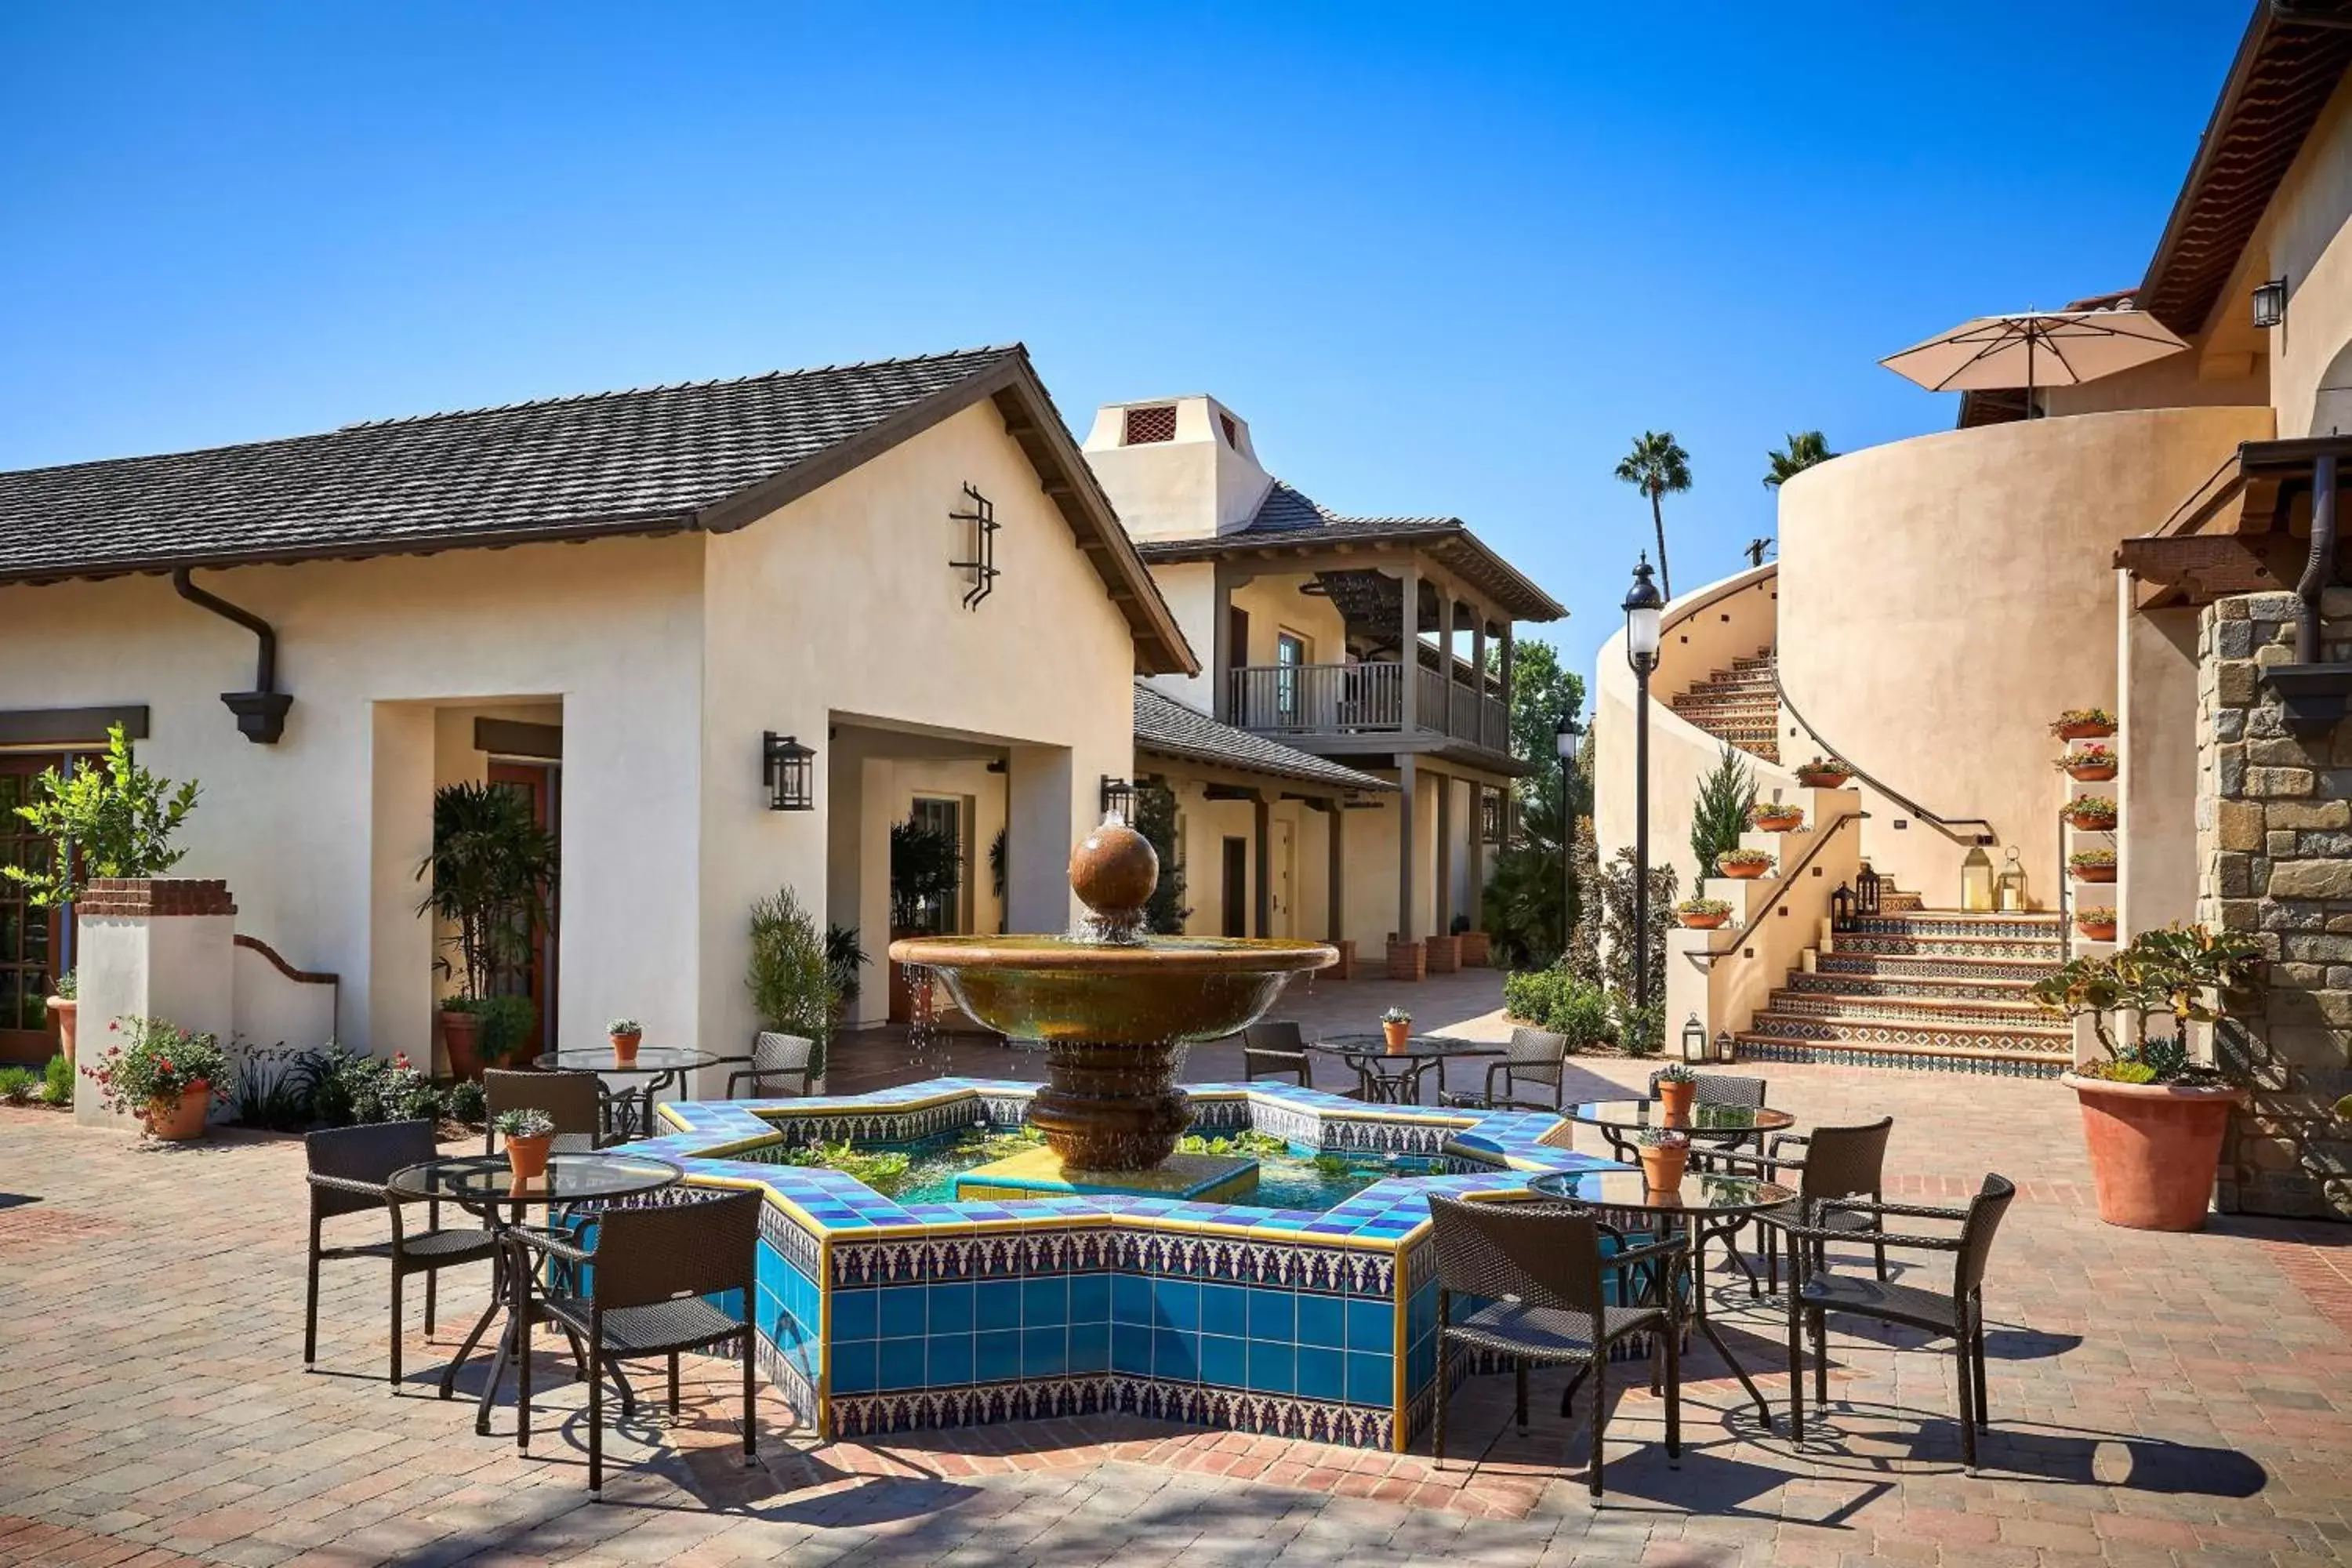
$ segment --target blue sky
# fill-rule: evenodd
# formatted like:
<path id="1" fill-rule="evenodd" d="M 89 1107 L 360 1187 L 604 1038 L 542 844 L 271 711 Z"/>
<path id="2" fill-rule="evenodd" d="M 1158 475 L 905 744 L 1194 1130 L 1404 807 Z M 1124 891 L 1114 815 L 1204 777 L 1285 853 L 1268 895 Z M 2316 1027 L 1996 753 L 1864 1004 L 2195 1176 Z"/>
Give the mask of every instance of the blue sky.
<path id="1" fill-rule="evenodd" d="M 1633 6 L 635 5 L 83 6 L 18 1 L 0 22 L 0 468 L 261 438 L 371 417 L 1022 339 L 1075 424 L 1099 402 L 1205 389 L 1249 417 L 1268 466 L 1340 510 L 1460 514 L 1575 611 L 1551 636 L 1587 668 L 1649 533 L 1645 503 L 1610 471 L 1635 432 L 1669 427 L 1692 453 L 1696 489 L 1669 504 L 1670 546 L 1685 587 L 1723 574 L 1772 517 L 1762 458 L 1790 429 L 1821 426 L 1839 450 L 1949 426 L 1953 402 L 1912 389 L 1874 361 L 1960 318 L 2129 286 L 2140 278 L 2245 21 L 2245 0 Z"/>

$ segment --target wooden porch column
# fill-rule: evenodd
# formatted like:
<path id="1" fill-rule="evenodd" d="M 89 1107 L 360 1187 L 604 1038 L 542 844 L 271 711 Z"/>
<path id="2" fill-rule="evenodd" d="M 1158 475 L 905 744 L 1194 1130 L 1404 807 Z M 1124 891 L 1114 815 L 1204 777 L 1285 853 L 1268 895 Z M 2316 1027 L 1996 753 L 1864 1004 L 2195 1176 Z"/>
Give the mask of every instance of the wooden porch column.
<path id="1" fill-rule="evenodd" d="M 1342 940 L 1345 901 L 1345 858 L 1343 848 L 1345 805 L 1343 801 L 1335 798 L 1323 804 L 1327 822 L 1328 858 L 1327 885 L 1327 940 L 1334 943 Z"/>
<path id="2" fill-rule="evenodd" d="M 1417 710 L 1419 634 L 1418 621 L 1420 574 L 1417 563 L 1409 561 L 1400 573 L 1402 600 L 1400 657 L 1402 662 L 1401 729 L 1408 733 L 1416 728 Z"/>
<path id="3" fill-rule="evenodd" d="M 1253 912 L 1255 935 L 1262 939 L 1271 935 L 1271 885 L 1270 802 L 1265 790 L 1252 791 L 1255 868 L 1255 882 Z"/>
<path id="4" fill-rule="evenodd" d="M 1396 931 L 1401 942 L 1416 940 L 1414 911 L 1414 835 L 1417 784 L 1416 759 L 1412 752 L 1402 752 L 1397 761 L 1401 793 L 1398 828 L 1400 856 L 1399 862 L 1399 904 Z"/>
<path id="5" fill-rule="evenodd" d="M 1441 772 L 1433 774 L 1436 787 L 1434 863 L 1434 901 L 1433 937 L 1451 934 L 1454 910 L 1453 890 L 1453 797 L 1454 793 L 1453 778 Z"/>
<path id="6" fill-rule="evenodd" d="M 1440 665 L 1444 679 L 1444 711 L 1438 717 L 1437 725 L 1441 732 L 1449 735 L 1456 734 L 1456 669 L 1454 661 L 1456 598 L 1450 585 L 1443 584 L 1440 623 Z M 1441 797 L 1441 825 L 1445 817 Z M 1441 914 L 1440 924 L 1445 923 Z"/>
<path id="7" fill-rule="evenodd" d="M 1472 627 L 1473 702 L 1473 724 L 1476 740 L 1483 745 L 1487 740 L 1484 728 L 1484 715 L 1488 689 L 1486 656 L 1488 619 L 1483 612 L 1475 613 Z"/>
<path id="8" fill-rule="evenodd" d="M 1231 599 L 1234 578 L 1224 563 L 1219 562 L 1213 565 L 1213 602 L 1211 679 L 1213 716 L 1222 722 L 1231 722 L 1233 671 L 1236 653 L 1245 658 L 1247 651 L 1231 648 Z"/>
<path id="9" fill-rule="evenodd" d="M 1507 717 L 1510 713 L 1515 671 L 1514 623 L 1507 618 L 1501 625 L 1501 651 L 1500 655 L 1501 699 Z M 1517 828 L 1517 790 L 1506 792 L 1503 808 L 1504 814 L 1503 832 L 1505 842 L 1510 841 Z"/>
<path id="10" fill-rule="evenodd" d="M 1468 913 L 1474 929 L 1483 928 L 1484 845 L 1485 803 L 1489 789 L 1483 782 L 1470 781 L 1467 850 L 1468 877 L 1467 885 Z"/>

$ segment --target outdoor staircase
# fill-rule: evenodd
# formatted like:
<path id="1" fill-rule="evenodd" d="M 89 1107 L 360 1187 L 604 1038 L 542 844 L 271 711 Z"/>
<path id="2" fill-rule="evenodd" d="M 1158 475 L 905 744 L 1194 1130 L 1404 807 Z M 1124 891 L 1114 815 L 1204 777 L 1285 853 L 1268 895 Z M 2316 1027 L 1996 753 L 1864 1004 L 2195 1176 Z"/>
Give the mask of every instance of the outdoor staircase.
<path id="1" fill-rule="evenodd" d="M 2000 914 L 1886 908 L 1880 916 L 1859 921 L 1855 931 L 1834 934 L 1809 971 L 1792 972 L 1738 1037 L 1741 1055 L 1761 1060 L 1811 1061 L 2032 1077 L 2054 1077 L 2071 1065 L 2072 1029 L 2037 1008 L 2026 994 L 2030 984 L 2063 962 L 2062 925 L 2056 914 Z"/>
<path id="2" fill-rule="evenodd" d="M 1670 705 L 1678 717 L 1738 749 L 1777 765 L 1780 761 L 1780 721 L 1774 651 L 1769 648 L 1750 657 L 1735 658 L 1729 668 L 1714 671 L 1707 679 L 1672 698 Z"/>

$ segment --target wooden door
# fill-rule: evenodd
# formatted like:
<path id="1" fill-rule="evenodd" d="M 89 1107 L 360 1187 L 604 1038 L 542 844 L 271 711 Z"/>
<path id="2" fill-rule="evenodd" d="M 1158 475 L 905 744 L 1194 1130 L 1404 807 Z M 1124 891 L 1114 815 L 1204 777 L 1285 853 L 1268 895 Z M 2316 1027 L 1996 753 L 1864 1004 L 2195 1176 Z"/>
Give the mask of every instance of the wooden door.
<path id="1" fill-rule="evenodd" d="M 497 987 L 503 993 L 527 994 L 532 1004 L 537 1021 L 538 1053 L 557 1050 L 561 1040 L 557 1015 L 559 941 L 555 892 L 551 889 L 543 917 L 534 921 L 527 940 L 528 961 L 522 974 L 501 978 Z M 557 865 L 561 865 L 560 816 L 560 770 L 558 764 L 492 759 L 488 765 L 488 783 L 522 795 L 531 805 L 534 819 L 550 833 L 557 835 Z M 507 1065 L 524 1066 L 524 1060 L 514 1060 Z"/>
<path id="2" fill-rule="evenodd" d="M 60 965 L 68 962 L 65 910 L 34 908 L 22 884 L 0 878 L 0 1063 L 44 1063 L 56 1050 L 54 1030 L 46 1007 Z M 15 810 L 33 798 L 38 773 L 68 761 L 57 753 L 0 755 L 0 863 L 32 868 L 47 868 L 54 853 L 53 842 L 34 833 Z"/>
<path id="3" fill-rule="evenodd" d="M 1223 839 L 1223 934 L 1228 938 L 1248 937 L 1248 871 L 1249 846 L 1246 837 L 1227 837 Z"/>

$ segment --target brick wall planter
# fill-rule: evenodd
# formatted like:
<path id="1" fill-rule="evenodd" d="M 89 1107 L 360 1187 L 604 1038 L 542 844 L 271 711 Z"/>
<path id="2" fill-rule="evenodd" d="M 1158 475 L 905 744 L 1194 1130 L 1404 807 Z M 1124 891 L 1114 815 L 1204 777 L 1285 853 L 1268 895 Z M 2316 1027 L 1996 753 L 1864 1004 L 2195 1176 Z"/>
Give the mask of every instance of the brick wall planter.
<path id="1" fill-rule="evenodd" d="M 1458 939 L 1460 949 L 1460 963 L 1463 967 L 1488 967 L 1491 960 L 1489 934 L 1480 931 L 1471 931 L 1461 934 Z"/>
<path id="2" fill-rule="evenodd" d="M 1339 962 L 1331 968 L 1324 973 L 1328 978 L 1342 981 L 1354 980 L 1357 957 L 1357 944 L 1353 939 L 1342 939 L 1332 943 L 1339 954 Z"/>
<path id="3" fill-rule="evenodd" d="M 1432 936 L 1424 941 L 1426 972 L 1433 974 L 1449 974 L 1458 972 L 1460 965 L 1460 939 L 1455 936 Z"/>
<path id="4" fill-rule="evenodd" d="M 1387 977 L 1392 982 L 1419 982 L 1425 978 L 1426 971 L 1426 951 L 1420 941 L 1405 942 L 1391 939 L 1387 945 Z"/>

